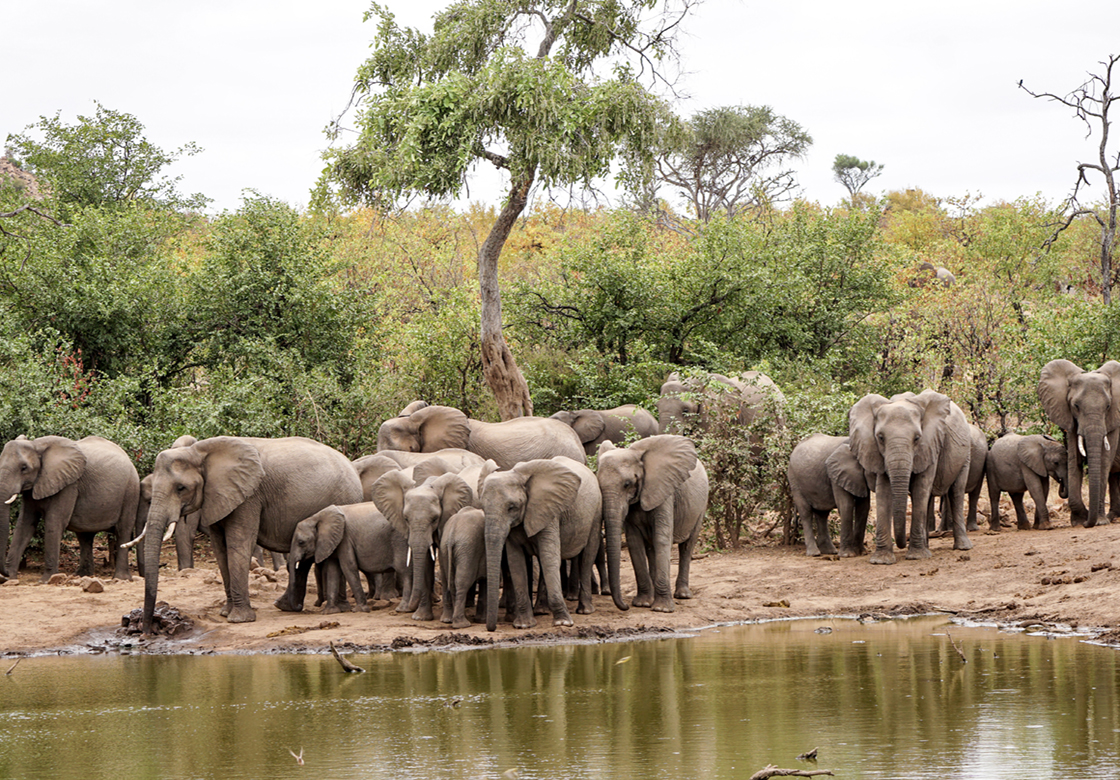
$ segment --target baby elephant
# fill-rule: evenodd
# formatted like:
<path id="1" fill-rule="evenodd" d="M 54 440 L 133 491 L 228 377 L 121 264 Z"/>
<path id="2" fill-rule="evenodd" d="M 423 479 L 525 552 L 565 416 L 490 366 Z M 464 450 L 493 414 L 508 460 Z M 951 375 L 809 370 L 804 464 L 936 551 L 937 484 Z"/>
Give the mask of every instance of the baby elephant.
<path id="1" fill-rule="evenodd" d="M 468 628 L 471 624 L 465 613 L 467 596 L 471 586 L 477 582 L 486 580 L 485 513 L 477 508 L 464 508 L 450 518 L 443 529 L 440 547 L 440 565 L 443 590 L 443 609 L 440 622 L 451 624 L 453 629 Z M 479 591 L 478 605 L 486 605 L 485 584 Z M 481 618 L 476 609 L 476 620 Z"/>
<path id="2" fill-rule="evenodd" d="M 813 557 L 837 552 L 829 534 L 828 518 L 832 509 L 839 508 L 841 523 L 841 557 L 853 557 L 862 554 L 870 503 L 870 494 L 864 471 L 849 449 L 847 437 L 830 436 L 817 433 L 798 443 L 791 455 L 787 474 L 795 506 L 802 523 L 807 555 Z"/>
<path id="3" fill-rule="evenodd" d="M 372 582 L 376 574 L 396 571 L 404 585 L 404 599 L 408 599 L 412 581 L 408 573 L 408 543 L 406 538 L 396 532 L 372 502 L 340 506 L 332 505 L 299 522 L 295 529 L 288 558 L 289 580 L 288 590 L 275 603 L 282 611 L 302 611 L 304 595 L 296 586 L 296 567 L 313 559 L 315 563 L 325 565 L 324 589 L 327 596 L 323 614 L 335 613 L 348 609 L 348 605 L 339 603 L 339 594 L 345 594 L 345 589 L 338 580 L 340 572 L 354 594 L 358 610 L 367 612 L 371 610 L 360 576 L 362 572 Z"/>
<path id="4" fill-rule="evenodd" d="M 986 477 L 991 505 L 989 527 L 991 531 L 1000 531 L 999 502 L 1001 492 L 1009 492 L 1015 508 L 1018 529 L 1025 530 L 1030 528 L 1023 502 L 1023 492 L 1028 490 L 1035 504 L 1034 529 L 1047 530 L 1051 528 L 1047 505 L 1050 477 L 1059 482 L 1059 496 L 1068 498 L 1067 482 L 1068 454 L 1064 445 L 1048 436 L 1007 434 L 993 442 L 986 463 Z"/>

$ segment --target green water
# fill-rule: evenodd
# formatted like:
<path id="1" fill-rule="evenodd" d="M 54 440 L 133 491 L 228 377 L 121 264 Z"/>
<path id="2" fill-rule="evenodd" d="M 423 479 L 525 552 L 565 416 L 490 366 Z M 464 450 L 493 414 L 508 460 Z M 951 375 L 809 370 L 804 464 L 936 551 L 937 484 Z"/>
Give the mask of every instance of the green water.
<path id="1" fill-rule="evenodd" d="M 0 778 L 497 778 L 514 767 L 521 778 L 745 778 L 766 765 L 831 770 L 847 778 L 1116 778 L 1120 774 L 1120 653 L 1067 638 L 1047 639 L 951 625 L 939 617 L 866 625 L 844 620 L 815 620 L 708 630 L 695 637 L 633 643 L 353 656 L 368 672 L 347 676 L 330 656 L 266 656 L 29 658 L 0 681 Z M 818 746 L 818 764 L 799 762 L 796 755 Z M 970 662 L 963 663 L 945 633 L 947 629 Z M 303 751 L 302 767 L 289 753 Z"/>

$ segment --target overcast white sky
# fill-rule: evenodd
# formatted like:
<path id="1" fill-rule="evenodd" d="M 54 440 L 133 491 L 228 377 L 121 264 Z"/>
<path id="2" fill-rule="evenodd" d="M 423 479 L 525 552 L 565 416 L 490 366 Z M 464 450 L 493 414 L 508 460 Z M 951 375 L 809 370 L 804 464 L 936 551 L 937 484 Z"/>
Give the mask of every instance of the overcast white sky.
<path id="1" fill-rule="evenodd" d="M 800 123 L 815 139 L 810 154 L 796 165 L 804 197 L 830 206 L 846 195 L 829 170 L 837 152 L 885 163 L 884 173 L 866 188 L 874 193 L 917 186 L 937 196 L 982 195 L 988 201 L 1040 194 L 1052 202 L 1064 198 L 1074 181 L 1076 160 L 1092 158 L 1099 135 L 1085 140 L 1085 128 L 1065 107 L 1031 98 L 1016 87 L 1019 80 L 1036 91 L 1069 92 L 1109 54 L 1120 52 L 1120 4 L 1112 0 L 1083 0 L 1075 5 L 1036 0 L 849 0 L 707 0 L 684 25 L 682 87 L 691 97 L 676 107 L 682 115 L 717 105 L 765 104 Z M 4 43 L 0 48 L 0 138 L 59 110 L 67 123 L 94 111 L 94 102 L 135 115 L 145 125 L 149 139 L 167 150 L 193 140 L 206 151 L 176 165 L 172 173 L 185 176 L 180 189 L 213 197 L 215 210 L 237 209 L 247 188 L 303 206 L 322 166 L 320 154 L 328 143 L 322 129 L 346 106 L 356 68 L 365 59 L 375 27 L 361 22 L 367 0 L 196 0 L 188 4 L 141 0 L 36 0 L 6 5 L 3 14 Z M 434 0 L 382 0 L 403 23 L 430 29 L 431 12 L 445 4 Z M 474 197 L 494 201 L 499 195 L 483 183 L 471 188 Z"/>

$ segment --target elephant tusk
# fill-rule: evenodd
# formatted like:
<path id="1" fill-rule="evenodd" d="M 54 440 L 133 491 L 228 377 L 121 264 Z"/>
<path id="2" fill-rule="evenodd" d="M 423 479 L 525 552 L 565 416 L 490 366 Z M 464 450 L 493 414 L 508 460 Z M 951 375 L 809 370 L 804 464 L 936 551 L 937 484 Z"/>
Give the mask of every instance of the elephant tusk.
<path id="1" fill-rule="evenodd" d="M 1108 440 L 1107 437 L 1104 440 L 1104 451 L 1109 452 L 1111 448 Z"/>
<path id="2" fill-rule="evenodd" d="M 178 521 L 172 521 L 169 525 L 163 537 L 162 542 L 165 542 L 172 537 Z"/>
<path id="3" fill-rule="evenodd" d="M 149 527 L 145 526 L 144 531 L 142 531 L 140 535 L 131 541 L 120 545 L 120 548 L 126 550 L 138 544 L 141 540 L 145 538 L 148 528 Z"/>
<path id="4" fill-rule="evenodd" d="M 9 505 L 15 501 L 18 497 L 19 493 L 15 493 L 7 500 L 4 503 Z"/>
<path id="5" fill-rule="evenodd" d="M 430 547 L 430 551 L 431 559 L 434 563 L 436 559 L 436 548 L 434 544 Z"/>
<path id="6" fill-rule="evenodd" d="M 1084 457 L 1088 457 L 1085 449 L 1083 436 L 1079 435 L 1078 438 L 1078 447 L 1080 454 Z"/>
<path id="7" fill-rule="evenodd" d="M 410 566 L 411 566 L 411 548 L 409 548 L 406 560 L 406 568 Z"/>

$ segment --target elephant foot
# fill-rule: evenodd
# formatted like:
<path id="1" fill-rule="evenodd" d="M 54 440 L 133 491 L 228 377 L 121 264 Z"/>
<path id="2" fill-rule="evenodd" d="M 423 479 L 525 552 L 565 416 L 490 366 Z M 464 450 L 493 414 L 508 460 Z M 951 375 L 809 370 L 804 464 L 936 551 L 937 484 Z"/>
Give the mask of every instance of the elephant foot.
<path id="1" fill-rule="evenodd" d="M 274 606 L 281 611 L 288 612 L 302 612 L 303 608 L 303 604 L 290 602 L 286 597 L 282 597 L 274 601 Z M 223 616 L 228 614 L 224 609 L 223 611 Z"/>
<path id="2" fill-rule="evenodd" d="M 929 538 L 941 538 L 948 535 L 949 531 L 946 529 L 938 529 L 934 531 L 931 531 L 928 535 Z"/>
<path id="3" fill-rule="evenodd" d="M 412 620 L 423 621 L 429 621 L 434 620 L 434 615 L 431 608 L 420 608 L 415 611 L 412 616 Z"/>
<path id="4" fill-rule="evenodd" d="M 48 583 L 50 579 L 56 572 L 44 572 L 40 579 L 40 583 L 44 584 Z"/>
<path id="5" fill-rule="evenodd" d="M 893 551 L 889 550 L 877 550 L 871 554 L 870 559 L 871 564 L 891 565 L 896 563 L 896 557 Z"/>
<path id="6" fill-rule="evenodd" d="M 234 607 L 230 612 L 228 616 L 228 622 L 233 623 L 247 623 L 256 621 L 256 612 L 250 607 Z"/>
<path id="7" fill-rule="evenodd" d="M 679 599 L 686 600 L 692 598 L 692 594 L 688 585 L 678 585 L 675 590 L 673 595 L 674 599 Z"/>
<path id="8" fill-rule="evenodd" d="M 839 556 L 841 558 L 849 558 L 858 557 L 864 553 L 862 549 L 849 548 L 845 547 L 840 549 Z"/>
<path id="9" fill-rule="evenodd" d="M 356 610 L 364 613 L 368 613 L 372 611 L 373 607 L 368 603 L 364 603 L 356 606 Z"/>
<path id="10" fill-rule="evenodd" d="M 966 523 L 966 530 L 970 532 L 974 532 L 979 530 L 978 523 L 974 520 Z"/>
<path id="11" fill-rule="evenodd" d="M 227 600 L 222 608 L 218 613 L 223 617 L 228 618 L 232 611 L 233 607 L 232 602 L 227 599 Z"/>
<path id="12" fill-rule="evenodd" d="M 540 616 L 551 614 L 551 611 L 546 604 L 536 604 L 533 610 L 533 614 Z"/>
<path id="13" fill-rule="evenodd" d="M 514 628 L 521 629 L 526 629 L 535 627 L 538 624 L 534 616 L 530 615 L 525 618 L 517 618 L 512 621 Z"/>
<path id="14" fill-rule="evenodd" d="M 973 548 L 973 544 L 967 536 L 962 537 L 962 538 L 955 540 L 953 548 L 954 550 L 963 551 L 971 550 Z"/>
<path id="15" fill-rule="evenodd" d="M 471 627 L 472 623 L 464 617 L 457 620 L 451 621 L 451 628 L 460 630 Z"/>
<path id="16" fill-rule="evenodd" d="M 831 545 L 827 545 L 820 548 L 820 553 L 824 555 L 837 555 L 838 552 L 835 546 Z"/>
<path id="17" fill-rule="evenodd" d="M 328 604 L 321 609 L 321 614 L 327 615 L 332 614 L 337 614 L 343 611 L 338 605 L 334 604 Z"/>
<path id="18" fill-rule="evenodd" d="M 1030 530 L 1031 526 L 1029 522 L 1017 522 L 1016 525 L 1017 530 Z"/>
<path id="19" fill-rule="evenodd" d="M 406 603 L 402 600 L 395 609 L 394 611 L 400 613 L 406 613 L 410 611 Z"/>
<path id="20" fill-rule="evenodd" d="M 1040 523 L 1041 522 L 1036 521 L 1033 529 L 1038 530 L 1048 531 L 1053 529 L 1053 525 L 1047 520 Z"/>
<path id="21" fill-rule="evenodd" d="M 645 594 L 639 593 L 631 600 L 631 606 L 636 607 L 647 608 L 653 605 L 654 601 L 652 594 Z"/>
<path id="22" fill-rule="evenodd" d="M 806 557 L 818 557 L 821 555 L 821 551 L 817 547 L 809 548 L 807 545 L 806 552 Z"/>
<path id="23" fill-rule="evenodd" d="M 1105 516 L 1101 517 L 1097 524 L 1101 525 L 1108 525 L 1112 523 L 1114 516 L 1110 515 Z"/>
<path id="24" fill-rule="evenodd" d="M 555 627 L 570 627 L 574 626 L 574 621 L 568 616 L 566 617 L 562 617 L 554 618 L 552 625 Z"/>
<path id="25" fill-rule="evenodd" d="M 675 609 L 675 605 L 672 599 L 666 597 L 655 599 L 655 600 L 651 608 L 653 612 L 672 613 Z"/>
<path id="26" fill-rule="evenodd" d="M 582 604 L 582 603 L 577 606 L 576 613 L 583 615 L 591 614 L 596 610 L 592 604 Z"/>
<path id="27" fill-rule="evenodd" d="M 920 548 L 908 548 L 904 557 L 908 560 L 922 560 L 932 558 L 932 551 L 927 547 L 922 547 Z"/>

